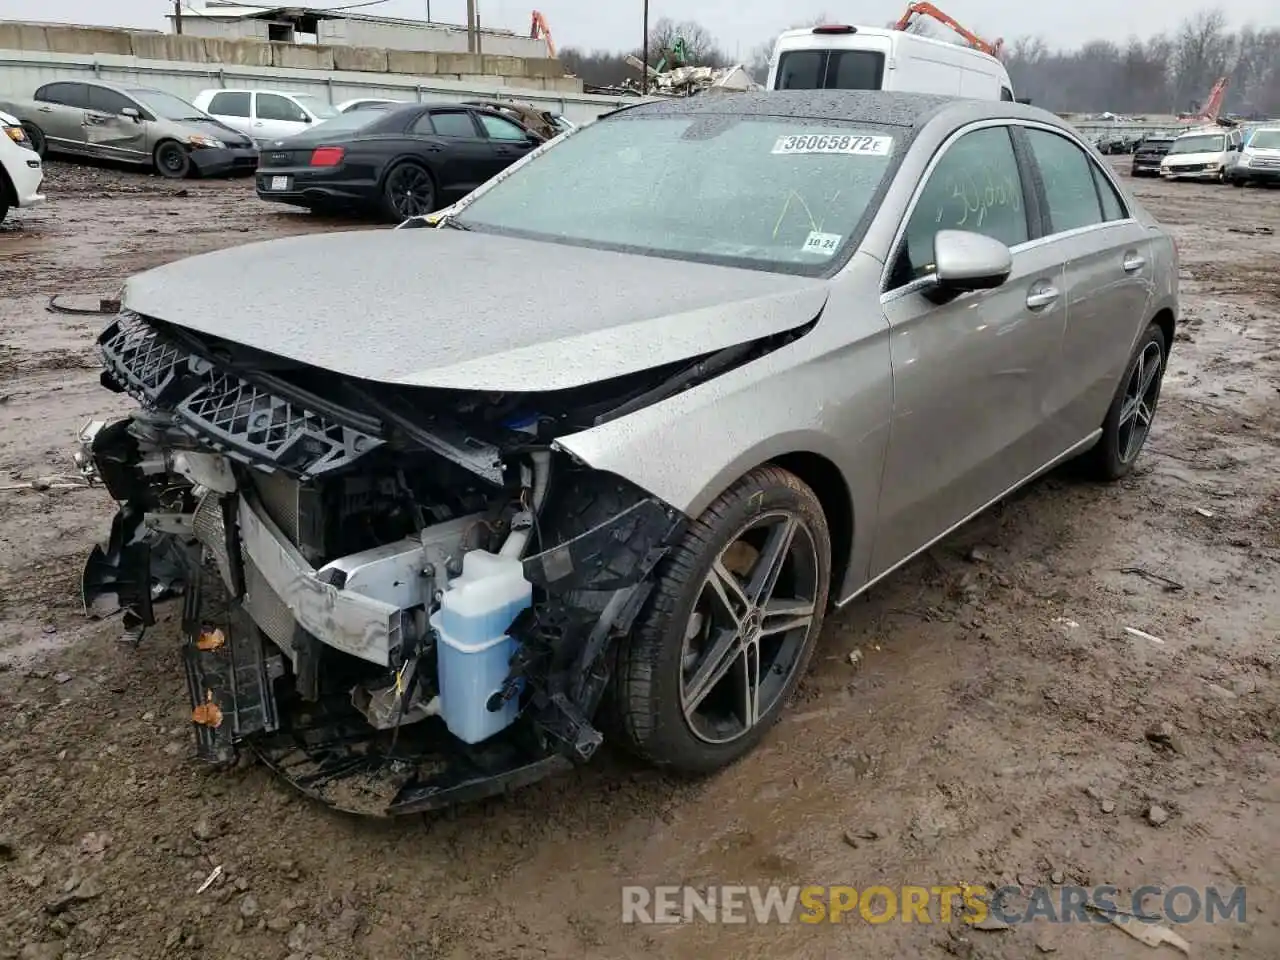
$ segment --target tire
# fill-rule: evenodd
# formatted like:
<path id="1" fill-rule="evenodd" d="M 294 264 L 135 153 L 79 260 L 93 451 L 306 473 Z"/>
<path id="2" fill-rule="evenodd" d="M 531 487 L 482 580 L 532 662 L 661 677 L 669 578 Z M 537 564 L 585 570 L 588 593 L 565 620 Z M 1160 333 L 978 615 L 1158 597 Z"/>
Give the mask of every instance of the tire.
<path id="1" fill-rule="evenodd" d="M 803 676 L 821 630 L 829 589 L 832 545 L 825 516 L 815 493 L 792 473 L 767 465 L 745 476 L 707 508 L 659 567 L 656 587 L 632 631 L 617 649 L 608 727 L 618 730 L 625 747 L 655 765 L 690 774 L 706 774 L 728 765 L 754 748 L 776 721 Z M 754 581 L 764 571 L 759 559 L 788 526 L 792 532 L 780 575 L 775 574 L 776 589 L 759 593 L 775 605 L 792 604 L 790 620 L 775 612 L 775 626 L 796 623 L 803 625 L 767 636 L 755 632 L 767 623 L 758 605 L 745 620 L 756 637 L 757 677 L 754 722 L 745 722 L 747 659 L 740 641 L 729 647 L 734 654 L 716 659 L 723 672 L 710 663 L 716 636 L 725 637 L 722 596 L 747 597 L 753 586 L 739 577 L 743 571 Z M 720 680 L 698 685 L 699 674 L 712 678 L 719 672 Z M 699 701 L 686 711 L 686 698 Z"/>
<path id="2" fill-rule="evenodd" d="M 23 122 L 22 126 L 31 142 L 33 148 L 39 157 L 44 158 L 47 147 L 47 141 L 43 132 L 36 124 L 29 122 Z"/>
<path id="3" fill-rule="evenodd" d="M 1168 353 L 1168 346 L 1162 329 L 1154 323 L 1149 325 L 1140 339 L 1128 363 L 1102 426 L 1102 435 L 1098 442 L 1083 458 L 1087 470 L 1095 479 L 1112 482 L 1128 475 L 1145 445 L 1157 409 Z M 1142 403 L 1134 409 L 1132 393 L 1141 391 Z M 1153 362 L 1159 364 L 1147 380 L 1149 365 Z"/>
<path id="4" fill-rule="evenodd" d="M 382 213 L 390 221 L 401 222 L 414 216 L 420 216 L 433 212 L 437 205 L 437 191 L 433 176 L 424 166 L 412 161 L 400 161 L 391 167 L 384 178 L 382 192 Z"/>
<path id="5" fill-rule="evenodd" d="M 181 144 L 171 140 L 166 140 L 157 145 L 153 154 L 153 161 L 156 171 L 162 176 L 168 179 L 184 179 L 190 174 L 192 165 L 189 153 Z"/>

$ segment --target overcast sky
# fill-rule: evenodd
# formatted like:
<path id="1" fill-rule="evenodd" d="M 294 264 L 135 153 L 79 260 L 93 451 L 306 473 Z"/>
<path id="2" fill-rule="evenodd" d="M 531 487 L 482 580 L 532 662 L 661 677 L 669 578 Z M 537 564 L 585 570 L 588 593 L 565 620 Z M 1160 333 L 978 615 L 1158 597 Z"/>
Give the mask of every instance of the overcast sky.
<path id="1" fill-rule="evenodd" d="M 1107 37 L 1121 41 L 1131 34 L 1146 36 L 1212 5 L 1212 0 L 1073 0 L 1063 3 L 1008 3 L 1003 0 L 943 0 L 937 5 L 988 40 L 1002 35 L 1008 42 L 1021 35 L 1039 34 L 1052 46 L 1076 46 L 1085 41 Z M 904 11 L 907 0 L 868 0 L 856 4 L 843 0 L 650 0 L 650 18 L 696 19 L 715 35 L 730 56 L 745 56 L 752 47 L 790 25 L 825 12 L 842 11 L 842 20 L 881 26 Z M 642 33 L 642 0 L 534 0 L 548 21 L 557 45 L 610 49 L 637 47 Z M 167 0 L 0 0 L 0 18 L 87 23 L 165 29 L 164 13 L 173 8 Z M 366 8 L 366 12 L 423 18 L 429 2 L 432 20 L 465 23 L 466 0 L 389 0 Z M 485 25 L 527 31 L 532 0 L 478 0 Z M 1223 5 L 1234 27 L 1246 23 L 1280 27 L 1280 9 L 1275 0 L 1237 0 Z M 354 3 L 359 0 L 314 0 L 317 7 Z M 271 0 L 248 0 L 254 5 L 267 5 Z M 197 8 L 203 0 L 186 0 Z"/>

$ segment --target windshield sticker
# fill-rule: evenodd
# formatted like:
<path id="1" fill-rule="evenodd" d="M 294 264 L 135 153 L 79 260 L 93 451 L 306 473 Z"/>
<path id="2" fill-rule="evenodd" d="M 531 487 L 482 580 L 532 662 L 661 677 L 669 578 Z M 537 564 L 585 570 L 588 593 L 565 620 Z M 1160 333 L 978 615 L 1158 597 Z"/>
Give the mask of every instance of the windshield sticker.
<path id="1" fill-rule="evenodd" d="M 831 234 L 814 231 L 810 232 L 802 248 L 803 252 L 816 254 L 827 257 L 832 256 L 838 248 L 842 239 L 842 235 Z"/>
<path id="2" fill-rule="evenodd" d="M 886 136 L 858 135 L 815 135 L 782 136 L 777 139 L 772 149 L 772 154 L 841 154 L 879 156 L 888 156 L 892 143 L 892 137 Z"/>

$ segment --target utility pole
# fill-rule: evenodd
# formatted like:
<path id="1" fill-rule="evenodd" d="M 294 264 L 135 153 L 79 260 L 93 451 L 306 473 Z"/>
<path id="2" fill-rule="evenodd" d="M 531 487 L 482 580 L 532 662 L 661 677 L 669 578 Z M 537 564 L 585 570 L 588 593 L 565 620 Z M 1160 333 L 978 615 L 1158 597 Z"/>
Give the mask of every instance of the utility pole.
<path id="1" fill-rule="evenodd" d="M 174 20 L 175 32 L 180 35 L 183 33 L 182 18 L 182 0 L 174 0 Z"/>
<path id="2" fill-rule="evenodd" d="M 647 95 L 649 78 L 648 74 L 649 64 L 649 0 L 643 0 L 643 28 L 642 59 L 643 63 L 641 87 L 642 94 Z"/>
<path id="3" fill-rule="evenodd" d="M 475 53 L 477 37 L 475 28 L 476 14 L 476 0 L 467 0 L 467 15 L 468 49 L 468 53 Z"/>

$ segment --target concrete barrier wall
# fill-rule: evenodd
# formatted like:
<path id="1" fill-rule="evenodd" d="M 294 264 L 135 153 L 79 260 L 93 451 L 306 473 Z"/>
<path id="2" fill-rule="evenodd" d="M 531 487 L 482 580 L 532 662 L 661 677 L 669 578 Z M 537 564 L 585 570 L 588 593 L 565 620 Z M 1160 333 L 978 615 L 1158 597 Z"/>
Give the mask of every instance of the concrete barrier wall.
<path id="1" fill-rule="evenodd" d="M 580 81 L 573 78 L 532 79 L 477 75 L 464 78 L 341 70 L 290 69 L 258 64 L 236 64 L 225 58 L 219 62 L 171 61 L 105 54 L 68 54 L 0 49 L 0 97 L 28 99 L 40 85 L 57 80 L 91 80 L 157 88 L 189 100 L 204 89 L 221 88 L 273 89 L 312 94 L 333 104 L 360 97 L 381 97 L 416 102 L 438 102 L 480 98 L 517 100 L 559 113 L 578 124 L 624 105 L 635 103 L 637 98 L 582 94 Z"/>
<path id="2" fill-rule="evenodd" d="M 495 77 L 534 81 L 564 80 L 564 71 L 558 60 L 501 55 L 440 52 L 394 51 L 377 47 L 304 45 L 97 28 L 0 22 L 0 50 L 68 54 L 104 54 L 189 63 L 266 66 L 285 68 L 380 73 L 404 73 L 416 76 Z M 544 83 L 531 84 L 543 89 Z"/>

